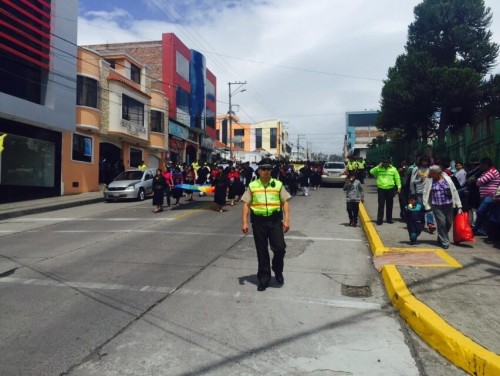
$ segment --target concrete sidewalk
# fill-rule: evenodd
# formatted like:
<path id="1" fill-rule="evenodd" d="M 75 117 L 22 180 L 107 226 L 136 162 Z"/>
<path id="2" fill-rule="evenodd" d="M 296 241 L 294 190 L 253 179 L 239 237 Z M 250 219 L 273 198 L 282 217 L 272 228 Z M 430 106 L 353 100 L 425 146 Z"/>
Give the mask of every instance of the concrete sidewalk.
<path id="1" fill-rule="evenodd" d="M 485 244 L 483 237 L 477 238 L 475 243 L 452 244 L 447 251 L 442 250 L 437 244 L 437 235 L 424 232 L 419 238 L 420 245 L 414 247 L 410 245 L 405 223 L 398 219 L 400 210 L 396 196 L 394 201 L 393 224 L 376 225 L 377 200 L 376 185 L 374 179 L 369 179 L 364 186 L 365 192 L 365 204 L 361 211 L 361 220 L 374 254 L 374 264 L 382 273 L 390 299 L 400 314 L 422 339 L 454 364 L 474 375 L 500 375 L 500 295 L 500 250 L 498 245 Z"/>

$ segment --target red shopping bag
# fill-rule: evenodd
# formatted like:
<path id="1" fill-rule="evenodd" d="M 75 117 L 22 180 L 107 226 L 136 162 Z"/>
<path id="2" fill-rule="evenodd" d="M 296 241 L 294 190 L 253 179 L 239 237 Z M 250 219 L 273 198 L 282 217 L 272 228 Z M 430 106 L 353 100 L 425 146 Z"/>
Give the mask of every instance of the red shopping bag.
<path id="1" fill-rule="evenodd" d="M 470 225 L 468 212 L 461 212 L 456 215 L 454 219 L 453 228 L 453 235 L 454 243 L 457 244 L 463 242 L 476 242 L 473 235 L 473 231 Z"/>

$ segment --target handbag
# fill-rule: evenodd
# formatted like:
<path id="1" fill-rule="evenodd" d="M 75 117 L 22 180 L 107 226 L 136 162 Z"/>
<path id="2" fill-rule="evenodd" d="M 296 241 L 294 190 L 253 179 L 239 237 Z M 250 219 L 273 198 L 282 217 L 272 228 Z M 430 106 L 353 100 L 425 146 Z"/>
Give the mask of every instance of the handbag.
<path id="1" fill-rule="evenodd" d="M 454 219 L 453 226 L 453 241 L 456 245 L 462 242 L 475 242 L 475 237 L 474 239 L 473 231 L 470 225 L 468 212 L 461 212 L 456 215 Z"/>

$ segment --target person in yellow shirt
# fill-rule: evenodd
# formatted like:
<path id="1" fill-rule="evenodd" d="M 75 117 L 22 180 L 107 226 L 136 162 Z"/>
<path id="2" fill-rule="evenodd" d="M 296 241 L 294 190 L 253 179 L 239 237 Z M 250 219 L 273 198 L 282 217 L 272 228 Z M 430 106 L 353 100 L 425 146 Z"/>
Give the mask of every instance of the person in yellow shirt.
<path id="1" fill-rule="evenodd" d="M 145 171 L 147 168 L 147 166 L 144 161 L 141 161 L 141 163 L 138 167 L 139 170 L 141 171 Z"/>
<path id="2" fill-rule="evenodd" d="M 387 223 L 392 224 L 393 222 L 392 217 L 394 196 L 401 191 L 401 179 L 398 170 L 392 165 L 388 159 L 383 159 L 381 163 L 370 170 L 370 174 L 376 177 L 377 181 L 378 202 L 377 225 L 382 225 L 384 214 L 384 205 L 385 207 Z"/>

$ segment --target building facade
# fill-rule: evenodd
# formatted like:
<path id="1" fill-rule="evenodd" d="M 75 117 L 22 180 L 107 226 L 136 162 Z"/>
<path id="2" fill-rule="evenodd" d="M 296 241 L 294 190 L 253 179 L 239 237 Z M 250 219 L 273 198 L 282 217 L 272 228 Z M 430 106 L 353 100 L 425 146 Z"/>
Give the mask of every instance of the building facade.
<path id="1" fill-rule="evenodd" d="M 100 53 L 122 52 L 134 57 L 149 67 L 152 88 L 164 92 L 168 99 L 169 147 L 168 160 L 177 163 L 184 162 L 191 163 L 200 158 L 208 160 L 214 148 L 216 103 L 216 77 L 206 66 L 205 57 L 200 52 L 189 49 L 174 33 L 163 33 L 161 41 L 121 43 L 85 46 Z"/>
<path id="2" fill-rule="evenodd" d="M 5 22 L 1 25 L 4 32 L 0 34 L 0 202 L 10 202 L 61 195 L 63 188 L 62 179 L 63 133 L 75 131 L 76 100 L 77 22 L 77 10 L 78 2 L 74 0 L 49 0 L 39 1 L 27 0 L 20 5 L 16 2 L 3 2 L 0 6 Z"/>
<path id="3" fill-rule="evenodd" d="M 63 153 L 64 157 L 62 162 L 64 194 L 73 194 L 99 190 L 99 184 L 108 184 L 123 169 L 138 167 L 143 161 L 151 168 L 162 167 L 168 148 L 168 129 L 167 122 L 168 102 L 163 92 L 152 88 L 148 67 L 126 53 L 114 53 L 104 52 L 100 54 L 89 49 L 78 48 L 78 59 L 76 110 L 76 131 L 63 133 Z"/>
<path id="4" fill-rule="evenodd" d="M 284 128 L 281 121 L 274 119 L 254 124 L 253 129 L 255 141 L 255 150 L 264 149 L 275 158 L 290 158 L 290 147 L 286 145 L 289 143 L 288 134 Z"/>
<path id="5" fill-rule="evenodd" d="M 375 122 L 378 115 L 378 111 L 361 111 L 357 112 L 346 112 L 346 134 L 344 144 L 344 156 L 346 159 L 349 154 L 365 158 L 366 158 L 366 153 L 368 149 L 368 145 L 372 142 L 373 139 L 384 134 L 384 132 L 378 130 L 375 125 Z"/>

